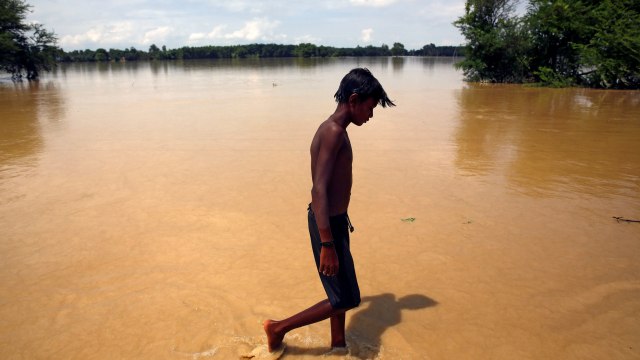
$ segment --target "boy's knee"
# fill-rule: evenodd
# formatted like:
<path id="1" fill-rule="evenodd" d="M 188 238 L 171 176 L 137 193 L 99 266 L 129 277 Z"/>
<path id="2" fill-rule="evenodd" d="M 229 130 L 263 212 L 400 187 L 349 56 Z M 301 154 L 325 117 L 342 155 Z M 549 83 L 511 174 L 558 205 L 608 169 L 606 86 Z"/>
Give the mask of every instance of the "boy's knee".
<path id="1" fill-rule="evenodd" d="M 359 302 L 355 302 L 349 305 L 346 309 L 347 310 L 351 310 L 357 308 L 359 306 L 360 302 L 358 301 Z"/>
<path id="2" fill-rule="evenodd" d="M 350 308 L 352 309 L 357 307 L 360 305 L 361 299 L 359 291 L 356 291 L 353 295 L 350 302 Z"/>
<path id="3" fill-rule="evenodd" d="M 352 308 L 355 308 L 359 306 L 361 302 L 361 301 L 360 297 L 356 297 L 358 298 L 354 299 Z"/>
<path id="4" fill-rule="evenodd" d="M 358 307 L 361 301 L 360 297 L 358 297 L 356 298 L 350 299 L 346 301 L 343 302 L 340 307 L 346 310 L 354 309 L 354 308 Z"/>

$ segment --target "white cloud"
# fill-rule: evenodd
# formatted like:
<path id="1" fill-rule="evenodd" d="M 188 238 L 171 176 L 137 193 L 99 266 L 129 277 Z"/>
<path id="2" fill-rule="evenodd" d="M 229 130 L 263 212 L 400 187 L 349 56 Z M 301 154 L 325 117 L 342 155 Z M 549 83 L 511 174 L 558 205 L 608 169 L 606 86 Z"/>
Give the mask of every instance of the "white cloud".
<path id="1" fill-rule="evenodd" d="M 248 22 L 246 22 L 244 27 L 229 34 L 225 34 L 224 37 L 228 39 L 241 39 L 253 41 L 254 40 L 261 39 L 265 40 L 273 37 L 273 31 L 279 24 L 278 20 L 272 22 L 265 18 L 261 19 L 254 19 Z"/>
<path id="2" fill-rule="evenodd" d="M 398 0 L 350 0 L 350 3 L 357 6 L 383 7 L 390 5 L 396 2 Z"/>
<path id="3" fill-rule="evenodd" d="M 97 44 L 101 46 L 104 44 L 114 44 L 125 41 L 131 38 L 133 34 L 133 25 L 129 22 L 123 22 L 107 25 L 101 25 L 90 29 L 83 34 L 69 35 L 63 36 L 60 42 L 63 47 L 68 46 L 74 47 L 89 43 Z"/>
<path id="4" fill-rule="evenodd" d="M 159 42 L 164 41 L 166 37 L 173 29 L 169 27 L 165 26 L 163 26 L 146 32 L 143 39 L 142 43 L 145 44 L 149 44 L 155 42 Z"/>
<path id="5" fill-rule="evenodd" d="M 205 38 L 205 34 L 203 33 L 193 33 L 189 35 L 188 40 L 191 41 L 197 41 L 201 40 Z"/>
<path id="6" fill-rule="evenodd" d="M 361 32 L 361 39 L 362 41 L 367 43 L 371 41 L 371 38 L 374 31 L 372 28 L 366 28 L 368 29 L 363 29 Z"/>
<path id="7" fill-rule="evenodd" d="M 207 38 L 212 39 L 219 38 L 223 38 L 224 36 L 223 31 L 226 27 L 226 25 L 218 25 L 220 26 L 216 26 L 212 31 L 207 34 Z"/>
<path id="8" fill-rule="evenodd" d="M 271 21 L 266 18 L 255 18 L 255 19 L 245 22 L 243 27 L 235 30 L 225 32 L 228 26 L 226 25 L 217 25 L 208 34 L 200 33 L 193 33 L 189 35 L 188 40 L 190 44 L 195 44 L 205 39 L 212 40 L 216 39 L 235 40 L 245 40 L 249 41 L 266 40 L 282 39 L 286 38 L 286 35 L 280 34 L 275 34 L 274 31 L 279 25 L 280 21 Z"/>
<path id="9" fill-rule="evenodd" d="M 216 7 L 224 9 L 231 12 L 243 12 L 260 13 L 271 6 L 273 5 L 268 1 L 246 0 L 209 0 L 205 2 Z"/>
<path id="10" fill-rule="evenodd" d="M 464 1 L 440 1 L 436 2 L 430 2 L 418 13 L 428 18 L 435 19 L 443 18 L 448 19 L 454 19 L 464 14 L 465 5 Z"/>

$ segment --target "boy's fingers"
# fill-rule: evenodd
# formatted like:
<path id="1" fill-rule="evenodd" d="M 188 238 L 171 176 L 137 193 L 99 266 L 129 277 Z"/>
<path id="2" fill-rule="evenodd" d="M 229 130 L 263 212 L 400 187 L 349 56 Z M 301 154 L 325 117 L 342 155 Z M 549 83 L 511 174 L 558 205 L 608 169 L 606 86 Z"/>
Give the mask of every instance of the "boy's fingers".
<path id="1" fill-rule="evenodd" d="M 333 276 L 337 275 L 338 272 L 338 268 L 336 267 L 331 268 L 333 267 L 326 266 L 328 267 L 322 268 L 318 271 L 323 275 L 328 276 Z"/>
<path id="2" fill-rule="evenodd" d="M 338 272 L 338 266 L 334 266 L 334 268 L 333 266 L 329 272 L 329 276 L 335 276 Z"/>

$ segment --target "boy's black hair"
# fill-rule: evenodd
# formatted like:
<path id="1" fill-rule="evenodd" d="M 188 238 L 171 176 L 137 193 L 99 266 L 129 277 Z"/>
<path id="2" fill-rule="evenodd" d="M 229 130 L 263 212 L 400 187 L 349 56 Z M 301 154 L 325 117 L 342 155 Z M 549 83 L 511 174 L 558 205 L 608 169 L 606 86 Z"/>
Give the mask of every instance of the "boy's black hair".
<path id="1" fill-rule="evenodd" d="M 369 98 L 374 98 L 382 107 L 391 106 L 396 106 L 389 98 L 381 85 L 368 69 L 364 68 L 355 68 L 345 75 L 341 81 L 338 89 L 334 96 L 338 103 L 347 103 L 350 96 L 354 93 L 359 95 L 360 101 L 363 101 Z"/>

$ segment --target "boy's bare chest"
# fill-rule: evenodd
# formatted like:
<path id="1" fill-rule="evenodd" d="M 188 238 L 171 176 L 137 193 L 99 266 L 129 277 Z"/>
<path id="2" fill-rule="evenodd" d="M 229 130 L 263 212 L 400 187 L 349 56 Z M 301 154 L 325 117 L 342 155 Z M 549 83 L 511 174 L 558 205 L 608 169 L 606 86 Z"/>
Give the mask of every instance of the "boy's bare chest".
<path id="1" fill-rule="evenodd" d="M 350 171 L 352 166 L 353 158 L 353 153 L 350 141 L 349 141 L 348 137 L 345 137 L 345 140 L 337 154 L 336 159 L 335 167 L 334 171 Z"/>

